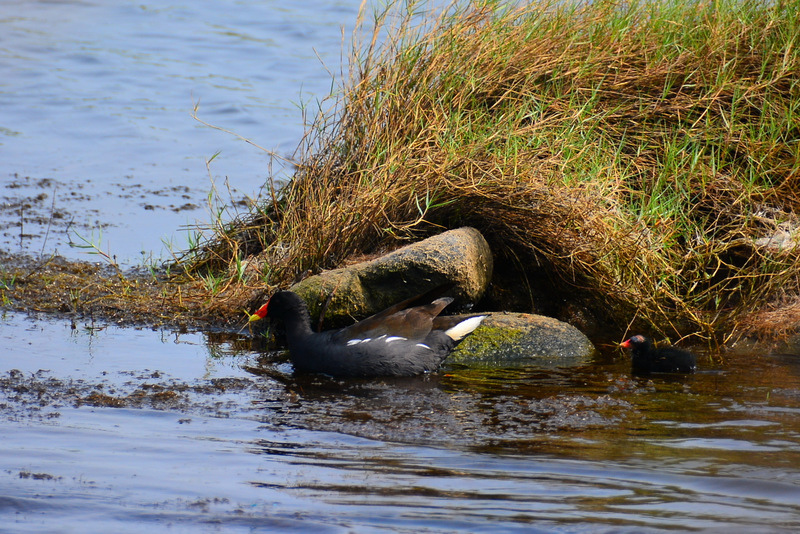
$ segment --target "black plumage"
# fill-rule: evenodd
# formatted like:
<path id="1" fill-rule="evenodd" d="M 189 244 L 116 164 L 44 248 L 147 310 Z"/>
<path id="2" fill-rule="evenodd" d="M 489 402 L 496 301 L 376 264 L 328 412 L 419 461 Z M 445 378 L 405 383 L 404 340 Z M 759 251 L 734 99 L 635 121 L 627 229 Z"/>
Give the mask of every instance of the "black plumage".
<path id="1" fill-rule="evenodd" d="M 655 348 L 650 339 L 642 335 L 635 335 L 621 344 L 622 348 L 630 349 L 632 358 L 632 371 L 639 374 L 660 373 L 693 373 L 696 368 L 697 359 L 694 354 L 686 350 L 671 346 Z"/>
<path id="2" fill-rule="evenodd" d="M 424 305 L 408 307 L 409 303 L 418 302 L 419 296 L 397 304 L 379 313 L 345 328 L 317 333 L 313 331 L 307 306 L 300 296 L 290 291 L 278 291 L 251 317 L 251 321 L 266 318 L 282 322 L 285 328 L 290 357 L 297 371 L 345 377 L 412 376 L 437 370 L 459 341 L 475 329 L 486 316 L 474 316 L 459 320 L 444 320 L 436 317 L 454 299 L 444 296 Z"/>

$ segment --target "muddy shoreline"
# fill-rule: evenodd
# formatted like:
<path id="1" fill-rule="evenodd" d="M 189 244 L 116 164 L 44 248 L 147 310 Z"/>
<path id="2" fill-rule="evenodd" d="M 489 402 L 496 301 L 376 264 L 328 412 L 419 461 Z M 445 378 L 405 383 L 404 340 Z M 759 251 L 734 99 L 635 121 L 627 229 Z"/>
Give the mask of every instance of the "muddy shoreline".
<path id="1" fill-rule="evenodd" d="M 163 267 L 159 270 L 140 268 L 124 270 L 106 263 L 94 263 L 70 260 L 56 255 L 38 259 L 22 254 L 10 254 L 0 251 L 0 306 L 4 309 L 28 313 L 48 313 L 73 320 L 85 319 L 110 322 L 119 325 L 161 327 L 166 326 L 181 331 L 236 331 L 246 323 L 246 315 L 240 310 L 234 313 L 232 300 L 254 292 L 248 287 L 228 287 L 223 294 L 212 295 L 196 281 L 168 275 Z"/>

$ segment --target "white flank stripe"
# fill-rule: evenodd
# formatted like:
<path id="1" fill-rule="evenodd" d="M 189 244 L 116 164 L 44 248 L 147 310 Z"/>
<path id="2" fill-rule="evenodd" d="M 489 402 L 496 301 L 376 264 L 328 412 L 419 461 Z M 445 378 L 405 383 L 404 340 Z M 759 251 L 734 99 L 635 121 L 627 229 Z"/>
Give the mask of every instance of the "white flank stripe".
<path id="1" fill-rule="evenodd" d="M 352 339 L 347 342 L 347 346 L 350 346 L 358 344 L 362 342 L 362 340 L 358 339 Z"/>
<path id="2" fill-rule="evenodd" d="M 385 339 L 385 341 L 387 344 L 392 342 L 394 341 L 407 340 L 407 338 L 398 336 L 390 336 Z"/>
<path id="3" fill-rule="evenodd" d="M 429 350 L 433 350 L 428 345 L 421 343 L 417 343 L 416 346 L 424 348 Z"/>
<path id="4" fill-rule="evenodd" d="M 487 316 L 477 316 L 466 319 L 444 332 L 455 341 L 459 341 L 476 329 Z"/>

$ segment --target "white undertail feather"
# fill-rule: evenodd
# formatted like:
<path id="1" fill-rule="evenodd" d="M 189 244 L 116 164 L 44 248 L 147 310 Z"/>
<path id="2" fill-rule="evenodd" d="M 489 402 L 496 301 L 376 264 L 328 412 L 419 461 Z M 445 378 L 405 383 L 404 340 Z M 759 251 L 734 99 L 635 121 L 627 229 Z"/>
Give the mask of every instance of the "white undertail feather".
<path id="1" fill-rule="evenodd" d="M 459 341 L 475 330 L 487 316 L 477 316 L 469 318 L 461 322 L 444 332 L 455 341 Z"/>

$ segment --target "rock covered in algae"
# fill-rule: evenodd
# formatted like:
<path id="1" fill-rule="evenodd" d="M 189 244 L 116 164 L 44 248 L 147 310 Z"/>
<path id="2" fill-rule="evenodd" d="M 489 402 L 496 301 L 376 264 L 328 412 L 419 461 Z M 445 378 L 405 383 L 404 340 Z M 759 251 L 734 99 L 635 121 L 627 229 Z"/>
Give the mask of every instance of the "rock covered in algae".
<path id="1" fill-rule="evenodd" d="M 491 367 L 532 366 L 546 368 L 570 367 L 587 363 L 597 351 L 589 339 L 580 331 L 570 324 L 548 317 L 531 314 L 496 312 L 490 314 L 475 331 L 461 342 L 445 363 L 472 366 Z"/>
<path id="2" fill-rule="evenodd" d="M 477 302 L 483 295 L 492 277 L 493 261 L 489 245 L 479 231 L 470 227 L 463 227 L 408 245 L 375 259 L 311 276 L 290 288 L 307 302 L 315 325 L 323 308 L 326 313 L 321 325 L 326 329 L 352 324 L 354 319 L 362 319 L 400 302 L 445 284 L 455 284 L 446 294 L 457 299 L 448 309 L 455 309 Z"/>

